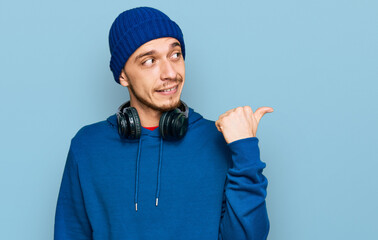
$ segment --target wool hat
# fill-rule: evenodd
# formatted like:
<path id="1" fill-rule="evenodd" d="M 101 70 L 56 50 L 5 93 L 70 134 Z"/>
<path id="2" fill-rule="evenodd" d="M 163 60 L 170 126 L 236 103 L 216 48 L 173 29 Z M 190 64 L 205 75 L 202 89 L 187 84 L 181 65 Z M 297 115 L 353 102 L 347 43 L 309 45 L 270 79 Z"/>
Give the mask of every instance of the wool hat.
<path id="1" fill-rule="evenodd" d="M 111 56 L 110 64 L 110 68 L 113 73 L 114 78 L 117 83 L 119 83 L 119 77 L 122 70 L 130 56 L 142 45 L 147 42 L 158 38 L 167 37 L 171 37 L 175 38 L 180 42 L 183 57 L 185 60 L 185 47 L 183 38 L 183 34 L 179 26 L 165 14 L 159 10 L 149 7 L 139 7 L 131 9 L 122 12 L 114 21 L 109 32 L 109 44 Z"/>

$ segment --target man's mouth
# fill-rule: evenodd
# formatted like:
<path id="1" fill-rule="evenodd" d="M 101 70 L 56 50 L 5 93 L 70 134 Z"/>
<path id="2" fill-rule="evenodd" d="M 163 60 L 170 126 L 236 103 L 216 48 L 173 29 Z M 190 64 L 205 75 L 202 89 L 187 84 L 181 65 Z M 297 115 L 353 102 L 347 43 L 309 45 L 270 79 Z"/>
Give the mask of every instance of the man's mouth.
<path id="1" fill-rule="evenodd" d="M 174 86 L 173 87 L 159 90 L 155 90 L 158 92 L 164 94 L 171 94 L 176 92 L 178 88 L 178 85 Z"/>

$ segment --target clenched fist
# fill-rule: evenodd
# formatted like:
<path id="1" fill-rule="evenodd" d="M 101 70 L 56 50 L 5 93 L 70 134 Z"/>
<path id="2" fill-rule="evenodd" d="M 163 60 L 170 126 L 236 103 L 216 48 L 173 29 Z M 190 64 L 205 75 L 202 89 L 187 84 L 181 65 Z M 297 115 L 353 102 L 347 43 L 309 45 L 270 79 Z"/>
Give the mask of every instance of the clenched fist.
<path id="1" fill-rule="evenodd" d="M 254 114 L 250 106 L 245 106 L 243 107 L 238 107 L 230 110 L 221 115 L 215 123 L 218 131 L 222 132 L 227 144 L 240 139 L 256 136 L 257 128 L 259 122 L 263 115 L 268 112 L 273 112 L 273 108 L 269 107 L 261 107 L 257 109 Z"/>

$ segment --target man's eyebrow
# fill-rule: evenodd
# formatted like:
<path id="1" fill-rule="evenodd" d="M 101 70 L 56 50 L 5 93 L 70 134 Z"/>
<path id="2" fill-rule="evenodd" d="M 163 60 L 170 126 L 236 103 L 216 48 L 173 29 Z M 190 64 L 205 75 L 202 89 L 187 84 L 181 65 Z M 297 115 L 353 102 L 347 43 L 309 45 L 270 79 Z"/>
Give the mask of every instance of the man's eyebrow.
<path id="1" fill-rule="evenodd" d="M 149 51 L 144 53 L 139 54 L 135 59 L 134 62 L 135 62 L 139 59 L 145 56 L 150 55 L 156 54 L 156 51 L 154 50 Z M 175 42 L 171 44 L 170 47 L 171 49 L 177 46 L 180 46 L 181 48 L 181 44 L 179 42 Z"/>
<path id="2" fill-rule="evenodd" d="M 180 46 L 181 48 L 181 44 L 179 42 L 175 42 L 171 44 L 170 48 L 175 48 L 173 47 Z"/>
<path id="3" fill-rule="evenodd" d="M 146 52 L 138 55 L 135 59 L 134 62 L 135 62 L 139 59 L 143 57 L 148 55 L 152 55 L 156 53 L 156 51 L 155 50 L 151 50 L 151 51 Z"/>

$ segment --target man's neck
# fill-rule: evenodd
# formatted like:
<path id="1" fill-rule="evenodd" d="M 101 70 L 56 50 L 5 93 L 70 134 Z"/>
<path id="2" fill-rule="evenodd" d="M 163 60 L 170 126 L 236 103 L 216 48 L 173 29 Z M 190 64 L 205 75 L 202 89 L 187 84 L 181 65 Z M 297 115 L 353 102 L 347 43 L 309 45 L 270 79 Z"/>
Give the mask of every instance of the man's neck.
<path id="1" fill-rule="evenodd" d="M 160 118 L 162 114 L 162 112 L 152 109 L 144 105 L 138 104 L 133 104 L 133 102 L 130 102 L 130 106 L 134 107 L 137 110 L 141 124 L 144 127 L 154 127 L 159 125 Z"/>

